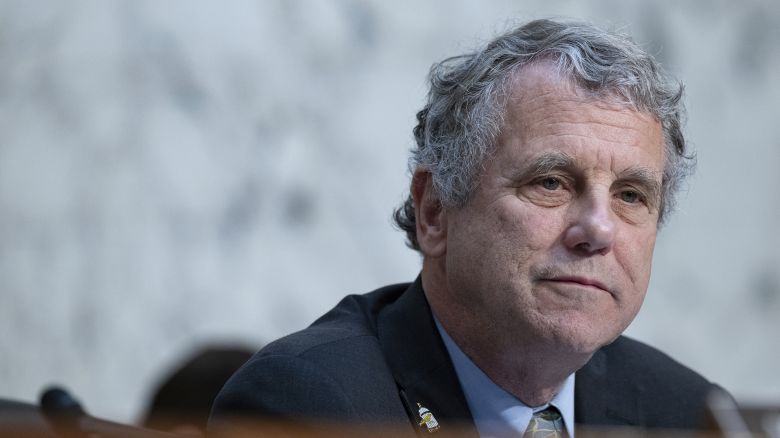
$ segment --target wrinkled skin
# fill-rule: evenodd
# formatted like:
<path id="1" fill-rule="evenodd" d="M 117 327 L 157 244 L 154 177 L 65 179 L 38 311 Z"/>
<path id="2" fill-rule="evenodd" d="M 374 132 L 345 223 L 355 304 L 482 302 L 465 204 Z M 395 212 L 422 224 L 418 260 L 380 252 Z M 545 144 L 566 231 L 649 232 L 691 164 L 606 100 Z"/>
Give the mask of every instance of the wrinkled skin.
<path id="1" fill-rule="evenodd" d="M 526 67 L 514 81 L 503 127 L 495 153 L 486 163 L 477 188 L 463 208 L 445 209 L 438 207 L 426 172 L 415 173 L 413 187 L 418 215 L 418 236 L 424 255 L 423 284 L 435 315 L 458 344 L 492 379 L 506 388 L 529 387 L 526 381 L 531 378 L 550 388 L 530 394 L 514 391 L 521 399 L 543 402 L 562 378 L 579 368 L 598 349 L 620 335 L 637 314 L 647 290 L 658 221 L 664 153 L 661 125 L 651 116 L 587 94 L 542 65 Z M 553 360 L 559 372 L 539 371 Z"/>

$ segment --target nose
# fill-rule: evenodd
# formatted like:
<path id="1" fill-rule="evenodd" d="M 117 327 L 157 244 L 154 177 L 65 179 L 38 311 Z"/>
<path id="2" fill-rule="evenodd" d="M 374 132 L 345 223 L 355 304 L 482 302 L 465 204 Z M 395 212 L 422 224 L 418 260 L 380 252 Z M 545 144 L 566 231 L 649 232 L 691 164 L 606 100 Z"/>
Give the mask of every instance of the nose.
<path id="1" fill-rule="evenodd" d="M 572 250 L 587 254 L 605 254 L 611 251 L 615 241 L 616 227 L 615 218 L 610 207 L 610 200 L 608 196 L 603 199 L 592 198 L 588 199 L 581 199 L 581 205 L 577 206 L 570 224 L 564 235 L 564 244 Z"/>

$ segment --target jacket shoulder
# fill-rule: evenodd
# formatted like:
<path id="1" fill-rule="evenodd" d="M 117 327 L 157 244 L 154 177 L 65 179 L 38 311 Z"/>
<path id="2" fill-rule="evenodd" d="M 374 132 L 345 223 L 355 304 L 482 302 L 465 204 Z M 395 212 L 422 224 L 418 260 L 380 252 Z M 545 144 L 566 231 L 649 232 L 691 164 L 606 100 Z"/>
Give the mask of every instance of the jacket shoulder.
<path id="1" fill-rule="evenodd" d="M 601 350 L 605 358 L 601 365 L 606 374 L 612 388 L 634 388 L 638 397 L 636 404 L 640 413 L 639 426 L 650 428 L 689 429 L 698 429 L 705 425 L 707 395 L 717 386 L 696 372 L 655 348 L 635 340 L 621 336 L 614 342 Z"/>
<path id="2" fill-rule="evenodd" d="M 215 401 L 210 422 L 217 423 L 226 417 L 248 416 L 254 419 L 318 419 L 373 422 L 395 420 L 405 414 L 398 400 L 397 388 L 376 337 L 376 315 L 386 305 L 394 301 L 409 285 L 396 285 L 382 288 L 367 294 L 347 296 L 334 308 L 305 329 L 282 338 L 270 344 L 258 352 L 228 380 Z"/>
<path id="3" fill-rule="evenodd" d="M 314 349 L 326 347 L 330 344 L 340 342 L 349 342 L 349 338 L 376 337 L 376 318 L 379 311 L 394 301 L 408 288 L 409 284 L 398 284 L 384 287 L 362 295 L 349 295 L 344 298 L 332 309 L 320 317 L 307 328 L 281 338 L 269 344 L 256 355 L 288 355 L 299 356 L 310 352 Z"/>
<path id="4" fill-rule="evenodd" d="M 657 392 L 669 392 L 673 393 L 686 392 L 697 394 L 709 390 L 713 384 L 696 372 L 675 360 L 665 353 L 644 343 L 621 335 L 615 342 L 603 348 L 604 353 L 610 358 L 610 371 L 617 371 L 619 376 L 631 379 L 639 384 L 644 391 Z"/>

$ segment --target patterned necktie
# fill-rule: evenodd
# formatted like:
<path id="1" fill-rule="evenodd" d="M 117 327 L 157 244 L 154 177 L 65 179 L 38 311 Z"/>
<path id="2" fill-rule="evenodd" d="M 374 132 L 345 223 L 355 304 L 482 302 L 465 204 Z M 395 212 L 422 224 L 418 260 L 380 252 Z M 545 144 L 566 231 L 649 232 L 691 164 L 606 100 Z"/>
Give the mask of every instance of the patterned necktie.
<path id="1" fill-rule="evenodd" d="M 534 413 L 522 438 L 561 438 L 568 437 L 564 424 L 563 419 L 558 409 L 553 406 L 549 406 L 545 409 Z"/>

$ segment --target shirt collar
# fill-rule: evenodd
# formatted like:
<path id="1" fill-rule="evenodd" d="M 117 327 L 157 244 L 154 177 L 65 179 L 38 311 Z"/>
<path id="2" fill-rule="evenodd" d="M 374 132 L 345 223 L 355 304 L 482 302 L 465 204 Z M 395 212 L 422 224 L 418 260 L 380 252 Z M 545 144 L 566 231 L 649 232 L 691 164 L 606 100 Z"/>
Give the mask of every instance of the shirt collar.
<path id="1" fill-rule="evenodd" d="M 547 405 L 535 408 L 531 408 L 503 389 L 495 383 L 464 354 L 435 318 L 435 323 L 452 361 L 477 429 L 481 438 L 498 438 L 512 436 L 522 436 L 534 412 L 544 409 Z M 574 438 L 574 374 L 570 374 L 564 382 L 560 390 L 549 403 L 557 408 L 561 412 L 565 426 L 570 437 Z"/>

